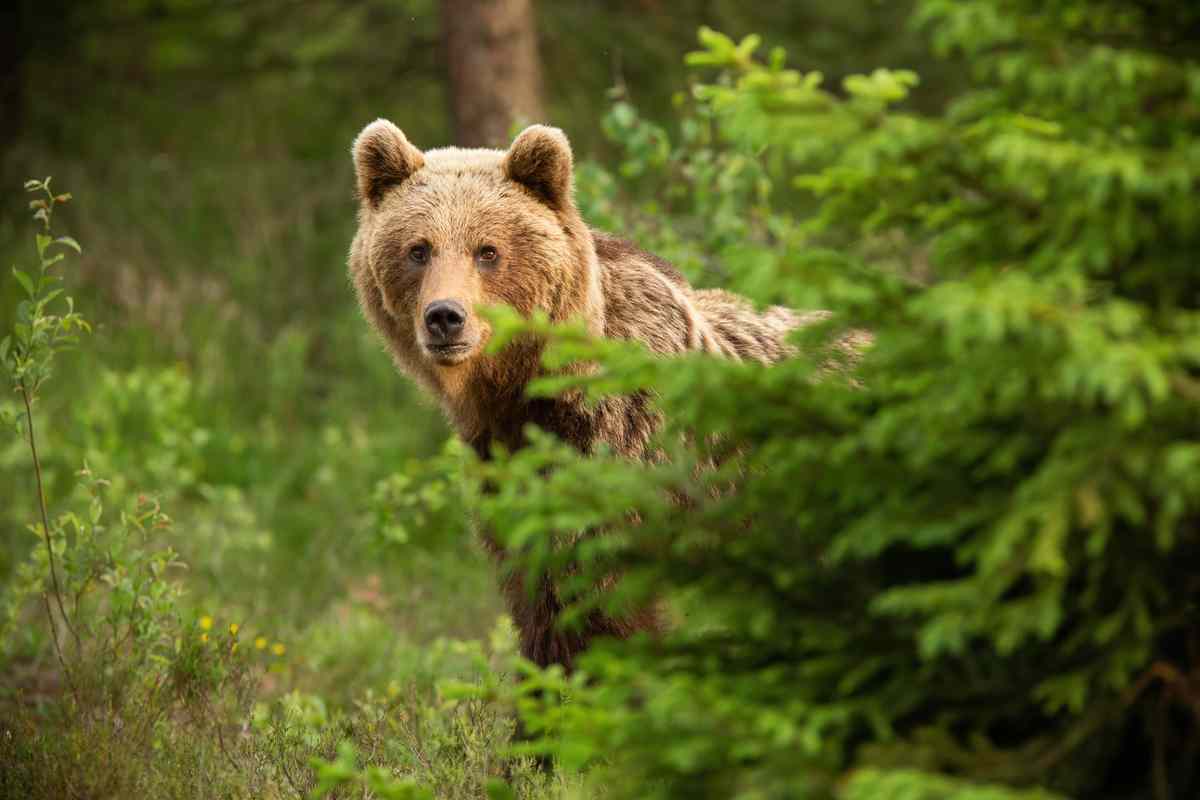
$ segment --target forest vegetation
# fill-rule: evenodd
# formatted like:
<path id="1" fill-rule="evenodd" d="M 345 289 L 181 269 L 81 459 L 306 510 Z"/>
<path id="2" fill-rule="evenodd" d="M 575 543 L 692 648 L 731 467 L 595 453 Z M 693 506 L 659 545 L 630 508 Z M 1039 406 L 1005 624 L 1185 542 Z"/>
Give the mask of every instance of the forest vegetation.
<path id="1" fill-rule="evenodd" d="M 1200 6 L 1186 0 L 932 0 L 771 3 L 551 0 L 17 0 L 0 11 L 0 521 L 0 798 L 810 798 L 814 800 L 1191 800 L 1200 794 Z M 531 333 L 548 340 L 547 364 L 594 361 L 592 373 L 540 381 L 530 391 L 652 392 L 667 418 L 658 465 L 579 453 L 533 430 L 529 447 L 482 462 L 452 437 L 434 404 L 398 375 L 360 315 L 345 273 L 355 211 L 350 142 L 376 116 L 393 119 L 417 146 L 502 145 L 526 122 L 550 122 L 572 137 L 583 218 L 671 261 L 697 286 L 730 288 L 756 302 L 833 312 L 794 337 L 801 355 L 770 368 L 703 357 L 660 360 L 635 347 L 494 308 L 495 346 Z M 571 675 L 522 662 L 477 527 L 497 531 L 533 580 L 551 574 L 572 590 L 571 617 L 663 599 L 673 621 L 668 635 L 595 646 Z M 852 330 L 871 330 L 873 343 L 854 361 L 827 344 Z M 619 572 L 615 592 L 589 589 Z"/>

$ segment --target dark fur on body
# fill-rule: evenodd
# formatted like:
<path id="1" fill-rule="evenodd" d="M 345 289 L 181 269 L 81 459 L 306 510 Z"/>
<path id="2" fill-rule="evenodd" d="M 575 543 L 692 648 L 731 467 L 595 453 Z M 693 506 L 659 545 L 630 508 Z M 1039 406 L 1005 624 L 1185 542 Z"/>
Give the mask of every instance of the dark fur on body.
<path id="1" fill-rule="evenodd" d="M 360 200 L 359 229 L 350 250 L 349 268 L 362 309 L 389 347 L 399 368 L 438 397 L 458 434 L 486 458 L 493 443 L 520 448 L 526 424 L 538 425 L 589 454 L 601 443 L 628 459 L 648 459 L 659 418 L 645 395 L 608 397 L 593 406 L 572 395 L 553 399 L 526 397 L 524 387 L 541 372 L 539 347 L 529 344 L 514 345 L 493 356 L 482 352 L 491 330 L 474 309 L 486 304 L 506 304 L 527 315 L 539 308 L 556 321 L 581 318 L 594 335 L 639 341 L 666 357 L 694 351 L 770 363 L 790 353 L 786 334 L 808 319 L 778 306 L 758 314 L 745 299 L 720 290 L 694 290 L 673 266 L 629 243 L 586 227 L 574 203 L 572 156 L 566 137 L 559 130 L 535 125 L 518 136 L 508 151 L 445 149 L 419 152 L 392 123 L 380 119 L 363 130 L 353 147 Z M 547 579 L 532 593 L 515 574 L 505 580 L 504 592 L 520 637 L 522 655 L 539 664 L 559 663 L 568 668 L 592 638 L 660 630 L 660 620 L 652 607 L 619 619 L 595 611 L 579 630 L 560 630 L 556 623 L 563 606 L 555 585 Z M 433 341 L 424 315 L 432 304 L 449 298 L 467 310 L 461 348 L 446 356 Z M 499 559 L 506 557 L 501 545 L 485 534 L 489 549 Z M 417 263 L 417 252 L 425 252 L 428 261 Z"/>

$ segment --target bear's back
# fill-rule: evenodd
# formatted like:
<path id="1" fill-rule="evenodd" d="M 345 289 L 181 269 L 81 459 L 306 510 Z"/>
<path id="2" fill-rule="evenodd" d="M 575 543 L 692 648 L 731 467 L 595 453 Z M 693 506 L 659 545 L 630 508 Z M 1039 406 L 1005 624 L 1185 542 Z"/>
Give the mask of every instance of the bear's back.
<path id="1" fill-rule="evenodd" d="M 689 287 L 687 280 L 680 271 L 669 262 L 662 258 L 638 247 L 633 243 L 602 231 L 591 229 L 598 260 L 602 263 L 634 259 L 650 265 L 673 283 L 683 287 Z"/>
<path id="2" fill-rule="evenodd" d="M 760 313 L 745 299 L 726 291 L 714 289 L 698 290 L 693 288 L 679 270 L 665 260 L 615 236 L 592 230 L 605 301 L 605 337 L 637 340 L 647 345 L 652 351 L 666 355 L 677 355 L 692 351 L 705 352 L 730 358 L 772 363 L 793 352 L 786 340 L 790 330 L 821 318 L 801 315 L 782 307 L 771 307 Z"/>

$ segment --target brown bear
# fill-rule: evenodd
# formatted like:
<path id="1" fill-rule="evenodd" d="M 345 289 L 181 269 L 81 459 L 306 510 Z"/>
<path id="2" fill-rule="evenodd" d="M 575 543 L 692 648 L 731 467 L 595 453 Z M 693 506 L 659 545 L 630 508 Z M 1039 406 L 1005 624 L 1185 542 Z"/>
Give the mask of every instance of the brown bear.
<path id="1" fill-rule="evenodd" d="M 389 347 L 400 370 L 437 396 L 457 433 L 485 459 L 493 442 L 519 448 L 526 424 L 538 425 L 588 454 L 601 442 L 626 458 L 648 459 L 658 416 L 646 395 L 614 397 L 586 406 L 576 394 L 553 399 L 526 397 L 524 388 L 541 370 L 537 343 L 513 344 L 497 355 L 483 353 L 491 328 L 476 309 L 489 304 L 507 304 L 526 316 L 539 309 L 556 322 L 579 318 L 595 336 L 636 340 L 663 356 L 699 351 L 768 363 L 788 354 L 787 332 L 820 314 L 800 315 L 779 306 L 758 314 L 746 300 L 721 290 L 694 290 L 672 265 L 616 237 L 588 228 L 573 201 L 573 155 L 566 136 L 558 129 L 537 125 L 525 129 L 505 150 L 446 148 L 420 152 L 393 123 L 380 119 L 363 129 L 352 146 L 360 204 L 359 227 L 350 250 L 349 269 L 362 309 Z M 541 665 L 558 663 L 569 669 L 575 656 L 596 636 L 626 637 L 639 630 L 656 631 L 659 623 L 653 608 L 618 619 L 595 612 L 579 630 L 560 630 L 556 623 L 562 605 L 553 583 L 547 580 L 531 594 L 514 574 L 504 586 L 524 656 Z M 503 560 L 503 548 L 485 535 L 492 553 Z"/>

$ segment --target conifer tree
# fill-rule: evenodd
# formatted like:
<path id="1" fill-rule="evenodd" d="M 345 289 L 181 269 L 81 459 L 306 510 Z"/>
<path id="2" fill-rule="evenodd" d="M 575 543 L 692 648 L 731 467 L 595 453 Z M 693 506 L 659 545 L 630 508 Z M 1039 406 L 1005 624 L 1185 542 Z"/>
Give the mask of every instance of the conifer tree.
<path id="1" fill-rule="evenodd" d="M 937 51 L 970 69 L 971 87 L 936 116 L 907 110 L 916 74 L 880 69 L 826 89 L 819 75 L 789 71 L 783 54 L 706 31 L 690 61 L 704 75 L 676 135 L 642 121 L 628 105 L 614 109 L 607 130 L 626 145 L 629 185 L 673 188 L 627 216 L 602 175 L 580 190 L 592 219 L 624 226 L 703 283 L 718 283 L 767 301 L 833 310 L 831 319 L 796 338 L 804 355 L 770 368 L 705 358 L 659 361 L 627 345 L 553 331 L 550 364 L 587 357 L 601 366 L 581 383 L 592 394 L 651 387 L 666 415 L 664 462 L 651 467 L 577 455 L 550 440 L 473 469 L 494 488 L 476 500 L 482 521 L 505 535 L 530 572 L 564 568 L 578 593 L 577 609 L 666 597 L 677 622 L 662 640 L 598 648 L 582 661 L 584 676 L 532 676 L 520 689 L 526 725 L 566 765 L 607 762 L 615 796 L 876 798 L 1195 797 L 1200 793 L 1200 170 L 1200 10 L 1192 3 L 1001 0 L 923 0 L 913 20 Z M 832 342 L 858 328 L 874 335 L 857 364 Z M 616 592 L 594 593 L 595 581 L 620 573 Z M 539 390 L 560 391 L 565 380 L 546 379 Z"/>

